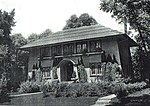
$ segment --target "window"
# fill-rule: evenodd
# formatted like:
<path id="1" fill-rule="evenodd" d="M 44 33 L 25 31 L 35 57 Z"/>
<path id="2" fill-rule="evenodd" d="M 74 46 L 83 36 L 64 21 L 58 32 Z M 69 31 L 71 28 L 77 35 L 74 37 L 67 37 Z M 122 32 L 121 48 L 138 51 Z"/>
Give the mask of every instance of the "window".
<path id="1" fill-rule="evenodd" d="M 43 67 L 42 70 L 42 74 L 43 78 L 51 78 L 51 75 L 50 77 L 51 73 L 51 68 L 49 67 Z"/>
<path id="2" fill-rule="evenodd" d="M 63 47 L 64 55 L 73 54 L 74 52 L 74 45 L 72 44 L 65 44 Z"/>
<path id="3" fill-rule="evenodd" d="M 101 42 L 100 41 L 96 41 L 96 49 L 102 48 L 101 47 Z"/>
<path id="4" fill-rule="evenodd" d="M 77 43 L 77 53 L 86 52 L 88 51 L 87 46 L 87 42 L 82 42 L 84 43 Z"/>
<path id="5" fill-rule="evenodd" d="M 52 46 L 51 50 L 52 52 L 51 51 L 52 56 L 57 56 L 61 55 L 61 46 L 59 45 L 55 46 Z"/>
<path id="6" fill-rule="evenodd" d="M 97 63 L 90 63 L 91 73 L 91 75 L 100 75 L 102 73 L 101 70 L 101 63 L 99 62 Z"/>
<path id="7" fill-rule="evenodd" d="M 98 64 L 98 70 L 97 74 L 101 74 L 102 73 L 101 70 L 101 64 Z"/>
<path id="8" fill-rule="evenodd" d="M 81 43 L 77 43 L 77 53 L 81 53 L 82 49 L 82 47 Z"/>
<path id="9" fill-rule="evenodd" d="M 87 52 L 87 43 L 86 42 L 82 44 L 82 51 Z"/>
<path id="10" fill-rule="evenodd" d="M 93 41 L 91 42 L 90 43 L 90 51 L 96 51 L 95 46 L 95 42 Z"/>
<path id="11" fill-rule="evenodd" d="M 42 48 L 41 49 L 41 56 L 43 57 L 50 56 L 50 51 L 49 47 L 44 47 Z"/>
<path id="12" fill-rule="evenodd" d="M 101 41 L 99 40 L 95 41 L 91 41 L 90 44 L 90 51 L 94 52 L 95 51 L 100 51 L 101 49 Z"/>
<path id="13" fill-rule="evenodd" d="M 95 64 L 92 64 L 91 66 L 92 74 L 96 74 L 95 68 Z"/>

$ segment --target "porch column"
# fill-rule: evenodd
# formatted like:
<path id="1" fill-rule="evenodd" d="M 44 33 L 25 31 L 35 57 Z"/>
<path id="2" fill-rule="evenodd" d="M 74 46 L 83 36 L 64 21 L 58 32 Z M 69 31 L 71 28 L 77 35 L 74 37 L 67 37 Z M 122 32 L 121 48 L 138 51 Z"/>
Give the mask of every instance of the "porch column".
<path id="1" fill-rule="evenodd" d="M 60 71 L 60 66 L 59 68 L 58 66 L 57 71 L 58 80 L 61 82 L 61 78 Z"/>
<path id="2" fill-rule="evenodd" d="M 73 71 L 74 70 L 76 74 L 76 78 L 74 78 L 78 80 L 76 81 L 79 81 L 79 77 L 78 73 L 77 66 L 74 65 L 73 67 Z"/>

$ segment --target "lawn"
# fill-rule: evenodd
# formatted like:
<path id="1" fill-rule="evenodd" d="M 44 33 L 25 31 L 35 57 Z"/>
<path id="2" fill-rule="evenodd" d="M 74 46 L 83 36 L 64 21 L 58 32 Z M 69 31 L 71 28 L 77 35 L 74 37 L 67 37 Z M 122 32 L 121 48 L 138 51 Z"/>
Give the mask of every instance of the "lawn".
<path id="1" fill-rule="evenodd" d="M 35 94 L 37 95 L 24 96 L 16 97 L 12 98 L 10 103 L 9 104 L 9 105 L 22 106 L 89 106 L 95 104 L 95 103 L 98 98 L 99 97 L 76 97 L 78 98 L 70 97 L 59 97 L 55 98 L 54 96 L 51 96 L 43 98 L 43 94 Z"/>

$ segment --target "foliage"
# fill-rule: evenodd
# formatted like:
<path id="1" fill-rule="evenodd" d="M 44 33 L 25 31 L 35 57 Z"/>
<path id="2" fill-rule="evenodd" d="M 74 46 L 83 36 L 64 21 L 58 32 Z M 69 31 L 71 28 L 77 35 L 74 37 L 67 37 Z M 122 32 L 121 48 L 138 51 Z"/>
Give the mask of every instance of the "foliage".
<path id="1" fill-rule="evenodd" d="M 149 54 L 150 48 L 149 50 L 150 46 L 150 9 L 150 1 L 148 0 L 111 0 L 101 0 L 100 7 L 100 9 L 104 11 L 104 12 L 108 12 L 112 13 L 112 17 L 119 21 L 121 24 L 121 22 L 125 22 L 126 19 L 131 28 L 138 32 L 139 33 L 135 36 L 136 40 L 140 46 L 139 50 L 138 48 L 133 58 L 134 73 L 135 79 L 141 80 L 141 79 L 143 80 L 148 78 L 149 80 L 149 76 L 150 76 L 148 71 L 149 69 L 150 57 L 149 59 L 150 52 Z"/>
<path id="2" fill-rule="evenodd" d="M 102 62 L 109 62 L 114 63 L 118 63 L 116 58 L 114 54 L 113 53 L 113 58 L 110 54 L 106 55 L 105 52 L 105 51 L 103 51 L 101 56 L 102 60 Z"/>
<path id="3" fill-rule="evenodd" d="M 33 33 L 29 35 L 28 39 L 28 43 L 32 42 L 39 39 L 38 35 L 35 33 Z"/>
<path id="4" fill-rule="evenodd" d="M 97 24 L 97 21 L 91 16 L 87 13 L 84 13 L 80 15 L 79 18 L 75 15 L 75 14 L 70 17 L 70 19 L 68 19 L 64 28 L 63 29 L 63 30 L 67 29 L 80 27 L 85 26 L 89 26 Z"/>
<path id="5" fill-rule="evenodd" d="M 140 42 L 140 46 L 144 49 L 145 55 L 146 53 L 147 58 L 149 58 L 148 53 L 147 46 L 149 49 L 149 42 L 146 40 L 149 39 L 150 31 L 150 4 L 149 6 L 150 2 L 149 0 L 117 0 L 101 0 L 100 7 L 100 9 L 104 11 L 104 12 L 108 12 L 112 13 L 112 17 L 119 21 L 119 23 L 124 22 L 125 22 L 126 19 L 130 26 L 130 27 L 136 31 L 138 31 L 139 38 L 141 43 Z"/>
<path id="6" fill-rule="evenodd" d="M 98 83 L 102 86 L 101 87 L 108 90 L 108 93 L 113 93 L 117 94 L 118 97 L 122 97 L 134 92 L 142 89 L 148 86 L 147 85 L 145 82 L 130 82 L 133 81 L 129 78 L 125 78 L 122 76 L 124 76 L 119 68 L 119 65 L 116 63 L 112 64 L 114 63 L 109 62 L 107 63 L 103 63 L 105 66 L 105 73 L 103 73 L 103 80 L 100 82 Z"/>
<path id="7" fill-rule="evenodd" d="M 14 9 L 10 12 L 8 12 L 0 10 L 0 54 L 1 52 L 0 57 L 1 57 L 0 68 L 0 73 L 1 75 L 4 71 L 7 75 L 7 79 L 11 79 L 12 73 L 12 67 L 13 65 L 11 59 L 11 51 L 13 50 L 12 46 L 12 42 L 10 38 L 11 31 L 13 26 L 15 26 L 14 15 L 15 17 L 15 11 Z M 11 88 L 10 85 L 9 88 Z"/>
<path id="8" fill-rule="evenodd" d="M 51 35 L 52 33 L 53 32 L 49 29 L 46 29 L 46 30 L 39 34 L 33 33 L 30 35 L 29 36 L 27 39 L 28 43 L 32 42 L 37 40 Z"/>
<path id="9" fill-rule="evenodd" d="M 87 82 L 87 74 L 85 69 L 83 65 L 79 65 L 78 68 L 79 80 L 79 82 L 83 83 Z"/>
<path id="10" fill-rule="evenodd" d="M 149 79 L 150 78 L 149 75 L 150 77 L 149 71 L 150 67 L 149 69 L 150 64 L 149 59 L 144 51 L 141 47 L 137 48 L 136 48 L 133 56 L 132 57 L 133 70 L 134 74 L 134 79 L 137 80 L 142 80 Z M 150 55 L 150 51 L 148 51 L 148 55 Z"/>
<path id="11" fill-rule="evenodd" d="M 58 79 L 57 71 L 57 67 L 53 67 L 51 73 L 52 71 L 52 76 L 54 79 Z"/>
<path id="12" fill-rule="evenodd" d="M 54 92 L 55 90 L 58 86 L 58 80 L 54 80 L 50 81 L 42 81 L 40 89 L 42 92 Z"/>
<path id="13" fill-rule="evenodd" d="M 27 40 L 19 33 L 18 34 L 14 34 L 10 37 L 12 41 L 12 45 L 11 58 L 11 62 L 13 66 L 12 69 L 12 82 L 13 88 L 16 88 L 13 90 L 17 90 L 18 85 L 27 78 L 26 73 L 23 72 L 27 72 L 28 59 L 29 54 L 28 51 L 20 50 L 19 48 L 24 45 L 27 44 Z"/>
<path id="14" fill-rule="evenodd" d="M 147 84 L 145 82 L 141 82 L 129 83 L 125 83 L 124 81 L 120 82 L 113 81 L 111 84 L 110 89 L 109 87 L 110 91 L 113 91 L 111 92 L 117 94 L 118 97 L 128 96 L 127 95 L 136 91 L 142 90 L 143 89 L 147 87 Z"/>
<path id="15" fill-rule="evenodd" d="M 9 34 L 11 34 L 12 27 L 15 26 L 14 15 L 15 17 L 15 9 L 14 9 L 10 12 L 8 12 L 0 10 L 0 29 L 4 30 L 3 31 L 3 35 L 0 35 L 0 39 L 3 39 L 1 40 L 0 40 L 2 44 L 8 44 L 10 39 L 9 38 Z"/>
<path id="16" fill-rule="evenodd" d="M 0 103 L 9 101 L 9 97 L 7 96 L 9 96 L 8 92 L 9 94 L 8 87 L 8 79 L 6 77 L 6 73 L 4 73 L 3 72 L 2 77 L 0 80 Z"/>
<path id="17" fill-rule="evenodd" d="M 33 81 L 25 81 L 27 82 L 23 82 L 20 86 L 19 93 L 32 93 L 40 91 L 40 87 L 38 83 Z"/>
<path id="18" fill-rule="evenodd" d="M 101 85 L 96 83 L 69 83 L 71 84 L 67 83 L 59 83 L 57 88 L 56 86 L 57 91 L 57 95 L 67 97 L 73 97 L 86 96 L 84 97 L 93 96 L 99 96 L 106 95 L 107 93 L 107 91 L 102 89 Z"/>

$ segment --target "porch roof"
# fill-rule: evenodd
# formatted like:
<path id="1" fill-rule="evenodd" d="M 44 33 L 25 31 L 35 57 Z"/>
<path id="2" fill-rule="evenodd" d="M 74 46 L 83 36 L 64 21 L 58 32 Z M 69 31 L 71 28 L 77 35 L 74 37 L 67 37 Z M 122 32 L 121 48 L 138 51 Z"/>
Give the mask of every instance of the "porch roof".
<path id="1" fill-rule="evenodd" d="M 103 26 L 99 24 L 96 25 L 88 26 L 87 26 L 76 28 L 64 30 L 63 31 L 59 31 L 50 35 L 50 36 L 43 38 L 27 44 L 27 45 L 22 46 L 21 49 L 29 48 L 34 47 L 43 46 L 53 44 L 66 42 L 75 41 L 83 40 L 88 39 L 96 38 L 105 37 L 116 36 L 120 35 L 124 35 L 124 33 L 122 33 L 116 30 L 113 30 L 109 28 Z"/>

